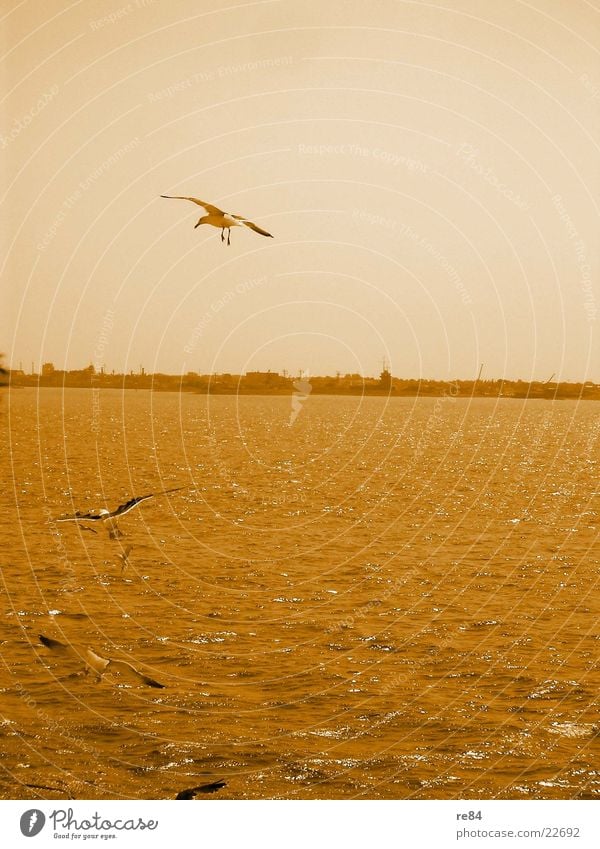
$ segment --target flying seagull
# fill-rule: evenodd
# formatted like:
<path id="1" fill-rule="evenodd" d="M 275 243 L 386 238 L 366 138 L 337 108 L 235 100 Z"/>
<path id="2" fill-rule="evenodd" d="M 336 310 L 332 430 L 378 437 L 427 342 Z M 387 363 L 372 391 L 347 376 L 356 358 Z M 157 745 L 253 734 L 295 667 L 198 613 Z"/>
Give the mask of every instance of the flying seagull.
<path id="1" fill-rule="evenodd" d="M 272 235 L 252 222 L 242 216 L 225 212 L 218 208 L 206 202 L 193 197 L 181 196 L 171 196 L 161 195 L 161 197 L 171 199 L 183 199 L 188 200 L 204 208 L 208 214 L 200 218 L 196 224 L 195 228 L 203 224 L 208 224 L 221 229 L 221 242 L 225 241 L 224 230 L 228 230 L 227 243 L 230 246 L 230 231 L 231 227 L 240 226 L 245 226 L 253 230 L 262 236 L 274 238 Z"/>
<path id="2" fill-rule="evenodd" d="M 83 661 L 85 665 L 86 674 L 93 670 L 97 675 L 98 682 L 104 673 L 117 673 L 133 683 L 142 684 L 156 688 L 164 688 L 164 685 L 149 677 L 137 671 L 132 665 L 125 661 L 102 657 L 88 648 L 76 649 L 69 645 L 40 634 L 39 639 L 42 644 L 56 653 Z"/>
<path id="3" fill-rule="evenodd" d="M 201 785 L 200 786 L 183 790 L 176 796 L 176 800 L 190 800 L 200 793 L 207 794 L 216 792 L 226 786 L 226 782 L 222 781 L 217 781 L 212 783 Z"/>
<path id="4" fill-rule="evenodd" d="M 113 511 L 103 508 L 95 512 L 84 513 L 77 511 L 74 515 L 61 518 L 56 520 L 58 522 L 65 522 L 69 521 L 82 522 L 108 522 L 109 535 L 111 539 L 115 539 L 123 535 L 118 527 L 117 520 L 124 515 L 136 507 L 144 501 L 157 496 L 169 494 L 187 488 L 185 487 L 178 487 L 133 498 L 123 504 L 120 505 Z"/>

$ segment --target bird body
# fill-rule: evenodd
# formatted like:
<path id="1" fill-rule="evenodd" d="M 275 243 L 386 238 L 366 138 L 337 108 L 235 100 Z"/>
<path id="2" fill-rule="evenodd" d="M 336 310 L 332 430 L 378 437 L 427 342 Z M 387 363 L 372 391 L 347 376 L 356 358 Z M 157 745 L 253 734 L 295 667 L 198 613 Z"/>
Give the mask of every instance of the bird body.
<path id="1" fill-rule="evenodd" d="M 77 659 L 84 662 L 86 674 L 93 670 L 97 675 L 99 681 L 105 673 L 116 673 L 133 683 L 142 684 L 156 688 L 164 688 L 164 685 L 136 670 L 134 666 L 125 661 L 103 657 L 89 648 L 76 649 L 72 646 L 53 639 L 40 634 L 39 639 L 44 646 L 57 653 L 72 659 Z"/>
<path id="2" fill-rule="evenodd" d="M 173 196 L 161 195 L 161 197 L 171 199 L 182 199 L 190 201 L 204 208 L 208 214 L 201 217 L 196 224 L 195 228 L 203 224 L 209 224 L 217 228 L 221 229 L 221 241 L 225 241 L 224 230 L 228 230 L 227 240 L 227 244 L 230 245 L 230 231 L 231 227 L 245 226 L 266 237 L 273 238 L 272 234 L 268 232 L 244 217 L 236 214 L 226 212 L 213 205 L 199 199 L 187 196 Z"/>

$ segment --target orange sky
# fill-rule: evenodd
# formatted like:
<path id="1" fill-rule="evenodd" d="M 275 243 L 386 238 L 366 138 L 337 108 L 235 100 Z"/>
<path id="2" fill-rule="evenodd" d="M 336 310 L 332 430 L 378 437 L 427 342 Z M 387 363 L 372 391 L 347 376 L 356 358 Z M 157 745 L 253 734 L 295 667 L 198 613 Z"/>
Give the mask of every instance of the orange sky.
<path id="1" fill-rule="evenodd" d="M 582 0 L 410 2 L 224 2 L 144 0 L 30 3 L 2 4 L 3 117 L 0 144 L 4 155 L 2 285 L 7 296 L 0 320 L 0 345 L 14 368 L 52 360 L 57 368 L 98 367 L 119 370 L 234 372 L 268 368 L 316 374 L 340 372 L 378 373 L 384 355 L 397 376 L 473 378 L 484 362 L 484 377 L 600 379 L 598 250 L 599 208 L 600 5 Z M 227 248 L 212 227 L 193 228 L 201 210 L 188 202 L 159 199 L 162 193 L 193 195 L 247 216 L 275 235 L 272 240 L 238 228 Z"/>

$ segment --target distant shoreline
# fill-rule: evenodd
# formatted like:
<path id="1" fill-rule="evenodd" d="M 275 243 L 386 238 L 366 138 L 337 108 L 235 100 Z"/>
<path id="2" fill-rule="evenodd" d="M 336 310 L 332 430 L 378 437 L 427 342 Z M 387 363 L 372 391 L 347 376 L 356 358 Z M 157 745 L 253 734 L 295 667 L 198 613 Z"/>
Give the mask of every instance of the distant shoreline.
<path id="1" fill-rule="evenodd" d="M 600 400 L 600 384 L 587 383 L 550 383 L 502 380 L 492 381 L 440 381 L 391 378 L 384 387 L 380 381 L 370 378 L 346 380 L 327 377 L 315 377 L 294 379 L 270 373 L 264 383 L 243 377 L 217 376 L 126 375 L 67 373 L 46 376 L 10 374 L 9 385 L 14 388 L 24 387 L 45 388 L 120 389 L 211 395 L 295 396 L 304 399 L 315 395 L 350 397 L 384 397 L 395 398 L 438 397 L 471 398 L 475 397 L 556 400 Z"/>

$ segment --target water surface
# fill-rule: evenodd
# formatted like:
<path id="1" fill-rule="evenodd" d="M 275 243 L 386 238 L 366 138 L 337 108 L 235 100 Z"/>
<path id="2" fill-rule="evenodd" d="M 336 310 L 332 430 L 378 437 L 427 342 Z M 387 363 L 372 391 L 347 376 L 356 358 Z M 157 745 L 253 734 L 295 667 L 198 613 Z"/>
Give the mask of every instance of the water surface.
<path id="1" fill-rule="evenodd" d="M 293 423 L 290 397 L 217 397 L 109 390 L 21 389 L 2 396 L 1 563 L 3 586 L 0 626 L 0 797 L 33 797 L 32 783 L 60 789 L 37 791 L 51 798 L 171 798 L 182 788 L 217 778 L 229 782 L 221 798 L 595 798 L 600 796 L 599 623 L 600 405 L 591 402 L 313 397 L 303 399 Z M 129 660 L 167 686 L 162 690 L 127 685 L 108 677 L 99 683 L 37 644 L 39 632 Z M 180 485 L 190 488 L 169 498 L 150 500 L 121 520 L 122 541 L 54 522 L 61 514 L 118 504 L 135 495 Z M 121 545 L 132 545 L 128 566 L 121 574 Z"/>

